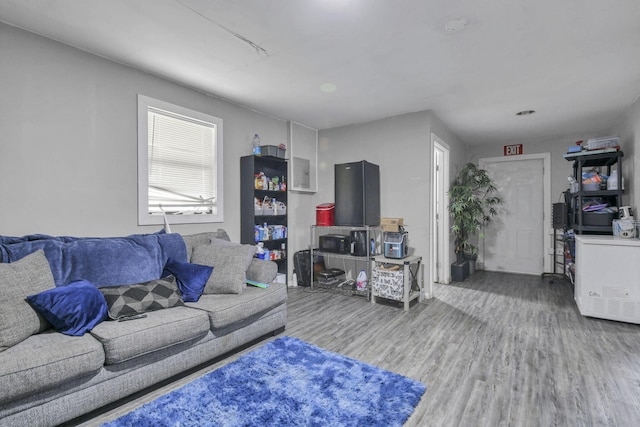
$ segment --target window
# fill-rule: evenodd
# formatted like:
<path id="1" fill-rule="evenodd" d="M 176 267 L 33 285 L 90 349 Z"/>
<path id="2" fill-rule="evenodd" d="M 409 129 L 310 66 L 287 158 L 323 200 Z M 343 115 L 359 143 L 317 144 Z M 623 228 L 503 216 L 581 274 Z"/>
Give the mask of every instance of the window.
<path id="1" fill-rule="evenodd" d="M 138 216 L 140 225 L 163 224 L 163 213 L 167 215 L 170 224 L 187 223 L 223 222 L 222 187 L 222 119 L 144 96 L 138 95 Z"/>

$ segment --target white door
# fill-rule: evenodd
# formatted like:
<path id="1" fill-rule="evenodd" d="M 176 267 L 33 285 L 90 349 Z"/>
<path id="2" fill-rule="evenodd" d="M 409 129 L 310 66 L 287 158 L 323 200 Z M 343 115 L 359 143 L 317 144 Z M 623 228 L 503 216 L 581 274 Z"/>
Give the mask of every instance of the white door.
<path id="1" fill-rule="evenodd" d="M 449 271 L 449 217 L 447 209 L 448 205 L 449 177 L 449 147 L 438 136 L 432 133 L 433 158 L 432 203 L 433 211 L 432 209 L 431 249 L 431 279 L 432 283 L 450 283 Z"/>
<path id="2" fill-rule="evenodd" d="M 544 160 L 540 158 L 527 159 L 518 157 L 508 161 L 504 159 L 496 160 L 487 159 L 479 162 L 480 167 L 486 169 L 495 182 L 504 204 L 499 207 L 500 216 L 493 218 L 485 231 L 485 238 L 479 241 L 480 259 L 485 270 L 532 274 L 542 274 L 544 267 L 544 228 L 543 224 L 545 203 L 543 188 Z"/>

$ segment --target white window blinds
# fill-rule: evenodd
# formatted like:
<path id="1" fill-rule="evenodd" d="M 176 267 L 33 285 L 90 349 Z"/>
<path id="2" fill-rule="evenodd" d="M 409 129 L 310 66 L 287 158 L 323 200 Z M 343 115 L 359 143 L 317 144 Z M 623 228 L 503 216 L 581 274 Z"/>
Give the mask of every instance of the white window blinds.
<path id="1" fill-rule="evenodd" d="M 217 173 L 216 169 L 217 161 L 216 157 L 217 125 L 151 107 L 148 107 L 148 214 L 161 214 L 163 211 L 168 214 L 215 214 L 216 206 Z"/>

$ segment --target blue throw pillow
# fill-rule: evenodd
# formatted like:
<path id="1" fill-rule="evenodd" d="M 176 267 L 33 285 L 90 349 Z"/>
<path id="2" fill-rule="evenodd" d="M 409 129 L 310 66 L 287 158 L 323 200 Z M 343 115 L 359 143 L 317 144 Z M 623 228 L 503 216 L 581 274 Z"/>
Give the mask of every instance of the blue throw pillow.
<path id="1" fill-rule="evenodd" d="M 39 312 L 45 319 L 51 323 L 56 330 L 66 335 L 81 336 L 107 318 L 107 303 L 102 293 L 91 283 L 85 280 L 79 280 L 66 285 L 47 290 L 35 295 L 27 296 L 27 300 L 35 310 Z"/>
<path id="2" fill-rule="evenodd" d="M 162 277 L 172 275 L 176 278 L 178 287 L 182 294 L 183 301 L 188 302 L 194 302 L 198 301 L 203 292 L 207 282 L 213 271 L 213 267 L 185 262 L 180 262 L 169 258 L 163 270 Z"/>

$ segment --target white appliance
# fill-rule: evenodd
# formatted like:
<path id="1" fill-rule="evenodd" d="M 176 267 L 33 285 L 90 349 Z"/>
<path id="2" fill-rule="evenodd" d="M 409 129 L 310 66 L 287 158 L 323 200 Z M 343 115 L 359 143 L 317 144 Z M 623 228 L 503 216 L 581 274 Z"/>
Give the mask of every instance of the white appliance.
<path id="1" fill-rule="evenodd" d="M 640 240 L 617 238 L 613 236 L 579 235 L 575 237 L 576 243 L 576 274 L 574 294 L 576 303 L 581 314 L 587 316 L 640 324 Z"/>

